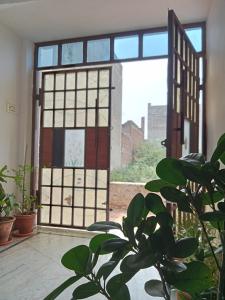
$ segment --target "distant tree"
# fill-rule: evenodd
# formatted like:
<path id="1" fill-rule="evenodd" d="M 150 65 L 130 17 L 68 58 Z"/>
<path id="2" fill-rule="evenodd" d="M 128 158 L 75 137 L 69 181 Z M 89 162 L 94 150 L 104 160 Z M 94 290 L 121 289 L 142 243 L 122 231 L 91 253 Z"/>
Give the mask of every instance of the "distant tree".
<path id="1" fill-rule="evenodd" d="M 134 154 L 134 159 L 132 163 L 125 167 L 113 170 L 111 173 L 111 181 L 132 182 L 145 182 L 158 178 L 155 172 L 155 168 L 157 164 L 161 159 L 165 157 L 165 150 L 162 146 L 156 143 L 143 142 L 138 148 Z"/>

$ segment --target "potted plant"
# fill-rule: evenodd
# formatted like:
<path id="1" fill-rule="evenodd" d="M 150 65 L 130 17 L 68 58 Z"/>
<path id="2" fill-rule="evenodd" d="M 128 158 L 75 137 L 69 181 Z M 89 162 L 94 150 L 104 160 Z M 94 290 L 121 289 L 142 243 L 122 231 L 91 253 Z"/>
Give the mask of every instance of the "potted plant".
<path id="1" fill-rule="evenodd" d="M 130 203 L 127 212 L 127 216 L 123 218 L 122 225 L 114 222 L 98 222 L 90 226 L 87 230 L 104 232 L 93 237 L 88 245 L 80 245 L 71 249 L 63 255 L 61 262 L 68 269 L 76 273 L 64 282 L 45 298 L 45 300 L 53 300 L 68 287 L 81 279 L 86 279 L 86 283 L 79 284 L 73 291 L 72 299 L 83 299 L 101 293 L 106 299 L 117 300 L 130 300 L 130 293 L 126 283 L 142 269 L 153 267 L 158 271 L 160 279 L 150 279 L 143 284 L 146 293 L 155 298 L 159 297 L 170 300 L 174 291 L 178 299 L 190 299 L 194 300 L 209 299 L 225 300 L 225 171 L 222 167 L 225 163 L 225 134 L 220 138 L 210 161 L 206 161 L 202 154 L 191 154 L 180 159 L 166 158 L 158 163 L 156 170 L 159 179 L 147 183 L 145 188 L 151 192 L 145 197 L 141 194 L 136 195 Z M 199 234 L 182 237 L 176 234 L 175 222 L 164 204 L 164 199 L 176 204 L 179 211 L 191 214 L 195 218 L 202 233 L 201 237 L 205 239 L 204 243 L 199 243 Z M 205 262 L 206 257 L 213 259 L 218 273 L 218 287 L 213 279 L 212 265 Z M 100 256 L 112 254 L 105 263 L 99 267 L 97 263 Z M 209 223 L 216 229 L 217 235 L 213 238 L 207 229 Z M 114 229 L 121 230 L 123 238 L 117 235 L 109 231 Z M 116 275 L 112 273 L 116 266 L 120 267 Z M 214 245 L 211 241 L 216 240 Z"/>
<path id="2" fill-rule="evenodd" d="M 2 184 L 7 182 L 6 179 L 7 177 L 11 177 L 6 174 L 7 170 L 7 166 L 4 166 L 4 167 L 0 169 L 0 246 L 6 245 L 7 244 L 11 241 L 10 236 L 14 221 L 15 221 L 15 217 L 10 215 L 16 205 L 14 195 L 8 194 L 7 195 L 5 191 Z"/>
<path id="3" fill-rule="evenodd" d="M 13 170 L 14 174 L 15 174 L 14 179 L 21 196 L 18 207 L 18 213 L 14 216 L 16 217 L 14 229 L 15 229 L 14 236 L 19 236 L 19 237 L 32 235 L 33 231 L 34 221 L 36 215 L 35 211 L 37 199 L 37 197 L 30 194 L 29 192 L 29 188 L 27 182 L 27 176 L 31 175 L 32 169 L 33 171 L 32 166 L 24 164 L 25 165 L 21 165 L 15 170 Z"/>

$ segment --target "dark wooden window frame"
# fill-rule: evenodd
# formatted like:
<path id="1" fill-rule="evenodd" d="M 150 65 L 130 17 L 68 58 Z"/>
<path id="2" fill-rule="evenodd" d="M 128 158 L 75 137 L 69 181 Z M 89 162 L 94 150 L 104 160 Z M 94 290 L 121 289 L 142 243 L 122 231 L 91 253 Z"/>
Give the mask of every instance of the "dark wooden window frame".
<path id="1" fill-rule="evenodd" d="M 35 43 L 34 52 L 33 86 L 32 124 L 32 141 L 31 162 L 34 166 L 35 154 L 35 130 L 36 118 L 35 120 L 36 113 L 37 87 L 37 71 L 49 71 L 58 69 L 62 69 L 75 68 L 87 66 L 106 65 L 123 62 L 139 61 L 168 58 L 168 55 L 161 55 L 155 56 L 143 57 L 143 38 L 144 34 L 150 33 L 154 33 L 167 32 L 169 27 L 163 25 L 162 27 L 158 27 L 146 29 L 129 31 L 91 36 L 57 40 L 42 42 Z M 203 76 L 202 83 L 200 86 L 200 90 L 202 91 L 203 109 L 203 138 L 202 136 L 203 153 L 206 154 L 207 143 L 206 140 L 206 22 L 205 21 L 201 22 L 189 23 L 183 25 L 184 29 L 198 28 L 202 28 L 202 51 L 198 53 L 203 60 Z M 134 58 L 124 59 L 114 59 L 114 39 L 118 37 L 124 37 L 129 36 L 138 35 L 139 39 L 138 57 Z M 110 61 L 87 62 L 87 42 L 90 40 L 106 39 L 104 38 L 110 38 Z M 68 43 L 80 42 L 83 41 L 83 54 L 84 62 L 79 64 L 73 64 L 63 65 L 61 64 L 62 50 L 62 45 Z M 38 67 L 38 51 L 39 47 L 46 46 L 50 46 L 53 45 L 58 45 L 58 63 L 56 66 Z M 34 177 L 31 180 L 31 191 L 35 194 Z"/>

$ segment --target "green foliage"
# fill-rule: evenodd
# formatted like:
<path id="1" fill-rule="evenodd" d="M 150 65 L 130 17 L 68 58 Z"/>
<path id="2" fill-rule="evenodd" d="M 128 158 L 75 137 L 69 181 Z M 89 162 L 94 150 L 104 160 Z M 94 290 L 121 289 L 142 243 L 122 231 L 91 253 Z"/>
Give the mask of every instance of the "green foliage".
<path id="1" fill-rule="evenodd" d="M 73 271 L 87 280 L 86 290 L 82 284 L 74 292 L 75 297 L 87 297 L 99 292 L 110 300 L 131 299 L 126 283 L 141 270 L 154 266 L 160 275 L 161 280 L 148 280 L 145 284 L 145 292 L 154 297 L 162 297 L 166 300 L 170 300 L 170 291 L 175 288 L 190 295 L 193 300 L 208 298 L 209 293 L 216 288 L 211 265 L 204 262 L 208 259 L 212 259 L 219 275 L 219 280 L 217 300 L 225 300 L 225 203 L 224 199 L 225 193 L 225 169 L 221 169 L 221 162 L 224 163 L 225 153 L 225 134 L 220 139 L 210 161 L 206 161 L 203 155 L 194 153 L 180 159 L 166 158 L 159 162 L 155 170 L 160 178 L 147 183 L 146 188 L 151 192 L 146 196 L 139 194 L 132 199 L 127 211 L 127 216 L 123 218 L 122 226 L 113 222 L 99 222 L 90 226 L 88 230 L 99 230 L 106 233 L 98 235 L 91 240 L 89 247 L 84 245 L 73 248 L 64 255 L 62 261 L 65 267 Z M 164 204 L 164 199 L 177 204 L 178 210 L 191 213 L 195 221 L 189 232 L 175 234 L 174 221 L 172 217 Z M 111 253 L 109 260 L 97 269 L 98 254 Z M 111 236 L 107 232 L 112 229 L 119 229 L 123 234 L 123 238 Z M 215 237 L 211 235 L 208 229 L 211 223 L 217 232 L 219 243 L 214 243 Z M 120 273 L 110 278 L 109 276 L 118 264 L 120 264 Z M 144 157 L 142 157 L 143 164 L 147 163 Z M 55 290 L 58 296 L 59 288 Z M 181 262 L 175 258 L 182 258 Z"/>
<path id="2" fill-rule="evenodd" d="M 19 205 L 18 210 L 23 214 L 28 214 L 34 211 L 35 205 L 36 207 L 37 197 L 35 196 L 30 194 L 28 185 L 27 184 L 28 180 L 29 180 L 28 176 L 33 172 L 33 169 L 31 165 L 27 165 L 25 164 L 23 165 L 19 165 L 18 168 L 13 170 L 15 183 L 21 195 L 21 202 L 19 202 Z"/>
<path id="3" fill-rule="evenodd" d="M 111 181 L 130 182 L 145 182 L 148 180 L 152 179 L 152 180 L 157 178 L 155 171 L 156 166 L 159 161 L 165 156 L 165 151 L 162 146 L 153 143 L 145 142 L 139 146 L 134 155 L 134 160 L 128 166 L 118 169 L 113 170 L 111 173 Z"/>

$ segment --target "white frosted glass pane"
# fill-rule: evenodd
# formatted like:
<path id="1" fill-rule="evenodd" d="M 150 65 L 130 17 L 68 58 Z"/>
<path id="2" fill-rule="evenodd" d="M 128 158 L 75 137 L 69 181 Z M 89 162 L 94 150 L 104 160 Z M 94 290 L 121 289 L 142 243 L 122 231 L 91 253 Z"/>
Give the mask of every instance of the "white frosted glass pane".
<path id="1" fill-rule="evenodd" d="M 74 127 L 74 117 L 75 113 L 74 115 L 74 110 L 66 110 L 65 115 L 65 127 Z"/>
<path id="2" fill-rule="evenodd" d="M 73 43 L 63 44 L 62 47 L 62 63 L 63 65 L 72 64 L 78 64 L 83 62 L 83 42 L 76 42 L 78 43 Z"/>
<path id="3" fill-rule="evenodd" d="M 79 89 L 86 88 L 86 72 L 78 72 L 77 75 L 77 88 Z"/>
<path id="4" fill-rule="evenodd" d="M 62 189 L 58 187 L 56 187 L 52 189 L 52 204 L 59 205 L 61 204 L 61 197 Z"/>
<path id="5" fill-rule="evenodd" d="M 88 74 L 88 88 L 97 88 L 98 75 L 97 71 L 89 71 Z"/>
<path id="6" fill-rule="evenodd" d="M 64 188 L 63 191 L 63 205 L 68 206 L 72 206 L 72 201 L 73 203 L 72 196 L 72 188 Z"/>
<path id="7" fill-rule="evenodd" d="M 98 125 L 101 127 L 107 127 L 108 125 L 108 109 L 99 109 L 99 121 L 98 119 L 99 123 Z"/>
<path id="8" fill-rule="evenodd" d="M 125 37 L 119 37 L 114 39 L 114 58 L 117 59 L 123 59 L 134 58 L 138 57 L 138 36 L 127 36 Z"/>
<path id="9" fill-rule="evenodd" d="M 41 215 L 41 223 L 49 223 L 49 207 L 47 206 L 43 206 L 40 211 Z"/>
<path id="10" fill-rule="evenodd" d="M 38 52 L 38 67 L 41 67 L 54 66 L 58 64 L 58 46 L 56 45 L 52 45 L 54 46 L 47 46 L 39 47 Z"/>
<path id="11" fill-rule="evenodd" d="M 62 185 L 62 169 L 53 169 L 53 185 L 60 185 L 58 186 Z"/>
<path id="12" fill-rule="evenodd" d="M 86 105 L 86 91 L 77 91 L 77 102 L 76 104 L 78 108 L 84 108 Z"/>
<path id="13" fill-rule="evenodd" d="M 75 72 L 71 72 L 73 73 L 67 73 L 66 76 L 66 89 L 75 89 Z"/>
<path id="14" fill-rule="evenodd" d="M 88 107 L 94 107 L 96 106 L 97 96 L 97 90 L 88 90 Z"/>
<path id="15" fill-rule="evenodd" d="M 64 108 L 64 92 L 56 92 L 55 95 L 55 108 Z"/>
<path id="16" fill-rule="evenodd" d="M 85 119 L 86 111 L 84 110 L 80 110 L 82 109 L 76 111 L 76 126 L 79 127 L 85 127 L 86 124 L 85 123 L 86 120 Z"/>
<path id="17" fill-rule="evenodd" d="M 102 221 L 106 221 L 106 210 L 97 210 L 97 220 L 98 222 Z"/>
<path id="18" fill-rule="evenodd" d="M 87 114 L 87 126 L 90 127 L 94 127 L 95 125 L 96 120 L 94 119 L 96 119 L 95 116 L 96 118 L 95 113 L 95 109 L 88 109 Z"/>
<path id="19" fill-rule="evenodd" d="M 95 187 L 95 180 L 96 174 L 96 170 L 88 170 L 87 168 L 86 173 L 86 187 Z"/>
<path id="20" fill-rule="evenodd" d="M 42 171 L 42 185 L 51 185 L 51 169 L 49 168 L 43 168 Z"/>
<path id="21" fill-rule="evenodd" d="M 44 111 L 43 122 L 43 127 L 53 127 L 53 111 Z"/>
<path id="22" fill-rule="evenodd" d="M 88 41 L 87 46 L 87 60 L 88 62 L 107 61 L 110 59 L 110 39 L 100 39 L 98 40 L 92 40 Z"/>
<path id="23" fill-rule="evenodd" d="M 73 184 L 73 170 L 71 169 L 64 169 L 64 186 L 72 186 Z"/>
<path id="24" fill-rule="evenodd" d="M 53 109 L 53 93 L 44 93 L 44 108 L 47 109 Z"/>
<path id="25" fill-rule="evenodd" d="M 56 74 L 56 90 L 63 90 L 64 88 L 65 78 L 65 74 Z"/>
<path id="26" fill-rule="evenodd" d="M 66 108 L 74 108 L 75 106 L 75 92 L 69 91 L 70 92 L 66 92 L 66 105 L 65 103 Z"/>
<path id="27" fill-rule="evenodd" d="M 109 71 L 107 70 L 102 70 L 101 72 L 100 70 L 99 79 L 99 86 L 102 87 L 109 87 Z"/>
<path id="28" fill-rule="evenodd" d="M 41 204 L 50 204 L 50 187 L 42 187 L 41 190 Z"/>
<path id="29" fill-rule="evenodd" d="M 100 188 L 106 188 L 107 186 L 107 171 L 105 170 L 98 170 L 97 176 L 98 174 L 97 187 Z"/>
<path id="30" fill-rule="evenodd" d="M 79 130 L 75 129 L 77 130 L 66 130 L 65 133 L 65 150 L 64 163 L 65 167 L 83 167 L 84 165 L 84 147 L 85 131 L 83 130 Z"/>
<path id="31" fill-rule="evenodd" d="M 86 189 L 86 202 L 85 206 L 90 207 L 95 207 L 95 191 L 96 190 Z"/>
<path id="32" fill-rule="evenodd" d="M 85 225 L 86 227 L 89 226 L 94 223 L 95 212 L 94 209 L 86 209 L 85 212 Z"/>
<path id="33" fill-rule="evenodd" d="M 72 219 L 72 208 L 64 207 L 63 210 L 63 225 L 71 225 Z"/>
<path id="34" fill-rule="evenodd" d="M 84 185 L 84 170 L 80 169 L 76 169 L 75 171 L 75 175 L 74 182 L 75 180 L 74 185 L 76 186 L 83 187 Z"/>
<path id="35" fill-rule="evenodd" d="M 52 90 L 54 89 L 54 75 L 48 74 L 50 75 L 45 75 L 44 87 L 45 91 Z"/>
<path id="36" fill-rule="evenodd" d="M 98 190 L 97 193 L 97 207 L 100 208 L 106 208 L 107 200 L 107 194 L 106 190 Z"/>
<path id="37" fill-rule="evenodd" d="M 107 89 L 101 89 L 103 90 L 99 90 L 99 107 L 105 107 L 109 106 L 109 90 Z"/>
<path id="38" fill-rule="evenodd" d="M 63 124 L 64 114 L 63 110 L 59 110 L 55 111 L 55 122 L 54 127 L 63 127 Z"/>
<path id="39" fill-rule="evenodd" d="M 75 206 L 83 206 L 84 198 L 84 190 L 80 188 L 75 188 L 74 191 L 74 202 Z"/>
<path id="40" fill-rule="evenodd" d="M 51 222 L 54 224 L 60 224 L 61 208 L 59 207 L 52 207 L 52 211 Z"/>
<path id="41" fill-rule="evenodd" d="M 74 218 L 73 222 L 74 220 L 74 225 L 77 226 L 83 226 L 83 209 L 79 208 L 75 208 L 74 211 Z"/>

